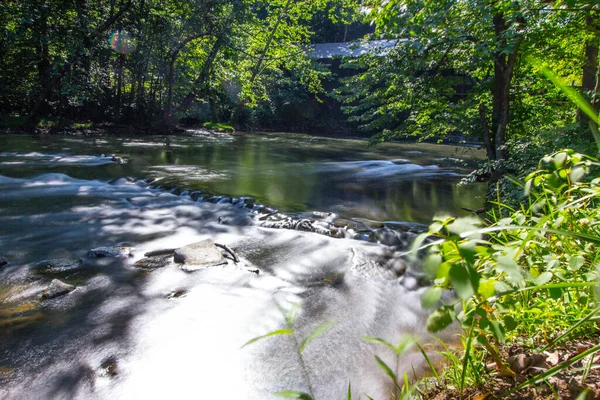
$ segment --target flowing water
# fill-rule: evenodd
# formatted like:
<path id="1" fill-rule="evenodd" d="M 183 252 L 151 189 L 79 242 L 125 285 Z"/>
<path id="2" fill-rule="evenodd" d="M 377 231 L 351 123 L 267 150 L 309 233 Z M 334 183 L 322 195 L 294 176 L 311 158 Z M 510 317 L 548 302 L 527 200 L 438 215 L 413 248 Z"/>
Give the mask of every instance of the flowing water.
<path id="1" fill-rule="evenodd" d="M 138 399 L 142 398 L 270 399 L 277 390 L 309 391 L 309 382 L 317 399 L 344 398 L 350 381 L 356 399 L 367 394 L 376 399 L 389 398 L 390 382 L 376 364 L 374 354 L 396 367 L 392 354 L 360 338 L 369 334 L 395 343 L 408 334 L 427 339 L 424 323 L 428 313 L 419 307 L 420 288 L 417 269 L 398 258 L 398 249 L 362 240 L 340 239 L 295 230 L 262 228 L 246 208 L 197 201 L 174 187 L 203 191 L 209 195 L 250 196 L 289 215 L 307 216 L 312 210 L 337 214 L 339 220 L 367 231 L 385 220 L 387 226 L 417 230 L 437 212 L 461 214 L 461 207 L 479 208 L 485 186 L 456 186 L 466 165 L 482 155 L 474 149 L 422 144 L 387 144 L 370 149 L 364 141 L 284 134 L 214 135 L 198 133 L 175 137 L 107 137 L 0 135 L 0 254 L 11 262 L 0 269 L 0 398 L 58 398 Z M 187 274 L 175 265 L 147 272 L 132 266 L 147 251 L 179 247 L 207 238 L 230 246 L 242 261 Z M 85 255 L 91 247 L 125 245 L 134 246 L 132 257 L 91 259 Z M 56 299 L 40 301 L 40 294 L 54 277 L 77 286 L 77 290 Z M 273 336 L 242 348 L 248 340 L 286 326 L 284 314 L 300 307 L 293 335 Z M 81 259 L 82 263 L 50 272 L 34 268 L 42 259 Z M 396 365 L 400 375 L 423 366 L 422 356 L 412 351 Z M 300 361 L 296 344 L 324 322 L 332 325 L 306 346 Z M 126 160 L 122 165 L 100 155 L 114 153 Z M 141 178 L 157 178 L 161 188 L 145 185 Z M 259 268 L 260 275 L 247 272 L 247 268 Z"/>

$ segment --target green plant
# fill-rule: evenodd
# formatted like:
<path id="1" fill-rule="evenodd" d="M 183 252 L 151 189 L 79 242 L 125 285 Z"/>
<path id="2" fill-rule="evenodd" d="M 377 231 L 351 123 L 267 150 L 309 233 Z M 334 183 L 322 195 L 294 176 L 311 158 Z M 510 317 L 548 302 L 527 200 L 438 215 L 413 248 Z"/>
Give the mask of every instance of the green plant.
<path id="1" fill-rule="evenodd" d="M 428 329 L 434 333 L 441 330 L 457 320 L 463 329 L 465 353 L 461 363 L 459 385 L 461 390 L 465 386 L 474 346 L 482 346 L 492 358 L 501 374 L 515 375 L 500 356 L 497 345 L 506 342 L 507 336 L 517 337 L 526 334 L 534 344 L 561 340 L 575 330 L 590 330 L 592 318 L 598 311 L 598 302 L 594 289 L 598 275 L 595 266 L 600 260 L 594 249 L 600 242 L 600 184 L 600 177 L 585 183 L 586 176 L 598 164 L 594 159 L 571 150 L 563 150 L 541 159 L 537 170 L 527 176 L 524 186 L 527 199 L 518 210 L 496 202 L 497 208 L 489 212 L 489 223 L 474 217 L 457 219 L 443 216 L 435 218 L 427 233 L 416 241 L 414 250 L 428 250 L 422 266 L 433 278 L 435 284 L 422 295 L 422 303 L 425 308 L 437 307 L 427 321 Z M 451 288 L 455 297 L 451 300 L 442 300 L 442 292 Z M 508 209 L 509 217 L 502 218 L 501 208 Z M 423 245 L 424 240 L 433 236 L 439 239 Z M 553 370 L 560 371 L 566 364 Z"/>
<path id="2" fill-rule="evenodd" d="M 380 338 L 367 336 L 362 338 L 365 340 L 372 343 L 385 346 L 393 352 L 395 356 L 395 364 L 393 369 L 386 364 L 380 357 L 375 356 L 378 365 L 392 381 L 394 385 L 393 394 L 394 399 L 399 399 L 410 398 L 414 388 L 409 384 L 406 372 L 403 377 L 403 382 L 400 382 L 398 378 L 398 370 L 400 363 L 400 357 L 408 351 L 413 344 L 417 343 L 415 339 L 411 337 L 405 337 L 395 346 Z"/>
<path id="3" fill-rule="evenodd" d="M 295 327 L 297 318 L 300 311 L 300 305 L 296 303 L 286 312 L 278 303 L 277 306 L 283 315 L 286 323 L 286 328 L 273 331 L 263 335 L 254 338 L 245 343 L 242 348 L 259 341 L 273 336 L 288 335 L 292 338 L 304 380 L 308 388 L 308 393 L 288 390 L 276 392 L 276 395 L 286 398 L 294 398 L 304 400 L 314 400 L 315 398 L 309 374 L 302 354 L 309 343 L 322 334 L 334 323 L 331 321 L 317 327 L 310 334 L 300 341 L 296 334 Z M 349 399 L 351 398 L 350 387 L 349 385 L 348 392 Z"/>

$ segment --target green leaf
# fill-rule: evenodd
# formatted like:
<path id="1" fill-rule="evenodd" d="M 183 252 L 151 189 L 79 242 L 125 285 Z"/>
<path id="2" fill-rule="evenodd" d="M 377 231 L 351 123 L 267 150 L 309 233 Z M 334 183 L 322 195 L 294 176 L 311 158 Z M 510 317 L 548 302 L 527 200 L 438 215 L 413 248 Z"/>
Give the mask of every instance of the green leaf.
<path id="1" fill-rule="evenodd" d="M 364 340 L 375 344 L 379 344 L 387 347 L 395 353 L 396 351 L 395 347 L 391 344 L 381 338 L 373 337 L 366 336 L 361 338 Z"/>
<path id="2" fill-rule="evenodd" d="M 475 217 L 462 217 L 455 220 L 448 225 L 448 230 L 453 233 L 461 234 L 467 232 L 476 232 L 481 224 L 483 222 L 479 218 Z M 480 236 L 479 233 L 475 235 Z"/>
<path id="3" fill-rule="evenodd" d="M 429 332 L 434 333 L 438 332 L 444 329 L 450 325 L 453 321 L 454 316 L 454 312 L 451 307 L 444 307 L 435 311 L 428 317 L 427 324 L 427 328 Z"/>
<path id="4" fill-rule="evenodd" d="M 565 152 L 560 152 L 555 155 L 554 155 L 553 159 L 554 165 L 556 169 L 562 168 L 566 161 L 568 156 Z"/>
<path id="5" fill-rule="evenodd" d="M 291 398 L 305 400 L 312 400 L 311 396 L 305 393 L 294 391 L 286 390 L 284 391 L 279 391 L 274 393 L 275 395 L 286 398 Z"/>
<path id="6" fill-rule="evenodd" d="M 333 325 L 333 324 L 332 320 L 318 327 L 309 334 L 302 342 L 299 349 L 299 352 L 302 353 L 305 348 L 310 342 L 323 333 L 331 326 Z"/>
<path id="7" fill-rule="evenodd" d="M 407 336 L 401 340 L 395 348 L 395 351 L 396 355 L 400 356 L 406 352 L 412 345 L 416 343 L 415 339 L 411 336 Z"/>
<path id="8" fill-rule="evenodd" d="M 507 330 L 510 331 L 515 330 L 518 325 L 517 321 L 511 316 L 506 316 L 503 321 L 504 321 L 504 324 Z"/>
<path id="9" fill-rule="evenodd" d="M 441 297 L 442 293 L 442 289 L 438 287 L 431 287 L 421 295 L 421 304 L 424 309 L 430 308 L 436 305 Z"/>
<path id="10" fill-rule="evenodd" d="M 569 175 L 569 178 L 572 183 L 575 183 L 580 181 L 586 173 L 584 168 L 582 167 L 574 167 L 571 171 Z"/>
<path id="11" fill-rule="evenodd" d="M 465 300 L 473 296 L 477 291 L 479 284 L 479 276 L 474 268 L 471 265 L 455 264 L 450 268 L 449 278 L 455 291 L 459 298 Z"/>
<path id="12" fill-rule="evenodd" d="M 505 334 L 503 326 L 497 321 L 491 320 L 489 321 L 490 325 L 490 329 L 492 333 L 496 339 L 499 343 L 504 343 L 505 341 Z"/>
<path id="13" fill-rule="evenodd" d="M 288 329 L 284 329 L 282 330 L 277 330 L 258 337 L 256 337 L 250 340 L 240 347 L 243 348 L 260 340 L 270 337 L 280 335 L 290 335 L 294 332 Z"/>
<path id="14" fill-rule="evenodd" d="M 398 385 L 396 376 L 389 366 L 382 360 L 377 356 L 375 356 L 375 358 L 377 362 L 380 367 L 392 380 L 396 385 Z"/>
<path id="15" fill-rule="evenodd" d="M 569 269 L 573 271 L 577 271 L 578 270 L 583 266 L 585 262 L 585 258 L 580 255 L 576 255 L 578 256 L 571 257 L 569 261 Z"/>
<path id="16" fill-rule="evenodd" d="M 534 282 L 534 283 L 539 286 L 539 285 L 543 285 L 549 282 L 552 278 L 553 274 L 550 272 L 547 271 L 542 273 L 532 281 Z"/>
<path id="17" fill-rule="evenodd" d="M 350 382 L 349 382 L 347 394 L 347 400 L 352 400 L 351 386 Z"/>
<path id="18" fill-rule="evenodd" d="M 515 261 L 508 255 L 503 255 L 496 258 L 498 272 L 505 272 L 507 281 L 515 286 L 521 287 L 525 287 L 525 282 L 521 271 L 519 267 Z"/>
<path id="19" fill-rule="evenodd" d="M 440 254 L 429 254 L 425 259 L 422 266 L 423 270 L 428 276 L 432 277 L 436 276 L 439 267 L 442 262 L 442 258 Z"/>
<path id="20" fill-rule="evenodd" d="M 491 297 L 495 295 L 496 291 L 495 290 L 495 285 L 496 281 L 492 279 L 483 279 L 485 280 L 481 280 L 479 285 L 478 292 L 482 297 L 486 299 Z"/>

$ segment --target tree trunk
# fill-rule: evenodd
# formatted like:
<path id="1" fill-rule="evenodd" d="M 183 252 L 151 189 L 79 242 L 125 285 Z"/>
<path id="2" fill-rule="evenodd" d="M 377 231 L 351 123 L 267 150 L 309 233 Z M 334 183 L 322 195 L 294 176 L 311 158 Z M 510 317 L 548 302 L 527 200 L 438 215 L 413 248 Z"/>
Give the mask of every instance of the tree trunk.
<path id="1" fill-rule="evenodd" d="M 43 88 L 50 82 L 50 69 L 49 52 L 47 32 L 47 14 L 45 8 L 46 0 L 40 2 L 40 18 L 39 22 L 40 36 L 38 47 L 38 72 L 41 88 Z"/>
<path id="2" fill-rule="evenodd" d="M 125 56 L 124 54 L 118 54 L 117 78 L 116 96 L 115 109 L 115 118 L 119 118 L 121 114 L 121 101 L 122 95 L 123 79 L 123 75 Z"/>
<path id="3" fill-rule="evenodd" d="M 163 121 L 166 125 L 169 121 L 171 116 L 172 98 L 172 95 L 174 83 L 174 66 L 176 61 L 177 55 L 173 54 L 171 59 L 169 63 L 169 71 L 167 79 L 168 81 L 167 99 L 163 117 Z"/>
<path id="4" fill-rule="evenodd" d="M 192 36 L 188 37 L 178 44 L 170 54 L 169 68 L 168 79 L 168 85 L 167 98 L 163 118 L 165 124 L 169 122 L 171 115 L 172 103 L 174 80 L 174 69 L 175 63 L 181 50 L 189 43 L 197 39 L 208 35 L 208 33 L 204 32 L 203 33 L 199 33 Z"/>
<path id="5" fill-rule="evenodd" d="M 586 19 L 586 28 L 595 34 L 585 44 L 585 59 L 582 71 L 582 92 L 584 96 L 589 99 L 593 108 L 597 113 L 600 107 L 600 99 L 597 98 L 597 86 L 600 85 L 600 75 L 599 77 L 600 66 L 598 58 L 599 54 L 599 50 L 598 46 L 600 41 L 600 27 L 591 12 L 588 12 Z M 584 113 L 578 108 L 578 119 L 585 130 L 591 128 L 592 140 L 595 127 L 589 124 L 596 124 Z"/>
<path id="6" fill-rule="evenodd" d="M 252 72 L 252 74 L 249 80 L 249 83 L 253 83 L 260 73 L 260 69 L 265 59 L 266 54 L 270 47 L 279 26 L 291 4 L 291 0 L 287 0 L 287 1 L 281 13 L 279 14 L 275 24 L 268 38 L 264 48 Z M 232 125 L 237 125 L 242 112 L 245 108 L 246 100 L 241 98 L 232 116 L 231 121 Z"/>
<path id="7" fill-rule="evenodd" d="M 505 37 L 508 27 L 503 15 L 501 11 L 496 10 L 493 17 L 494 30 L 497 41 L 502 44 L 501 49 L 494 55 L 494 72 L 493 101 L 491 131 L 493 138 L 493 144 L 495 156 L 493 160 L 506 160 L 508 156 L 506 145 L 506 134 L 509 120 L 510 102 L 510 94 L 512 78 L 519 46 L 519 42 L 507 43 Z M 509 54 L 505 54 L 510 44 L 513 48 Z"/>
<path id="8" fill-rule="evenodd" d="M 28 116 L 28 120 L 33 121 L 38 117 L 42 105 L 54 88 L 60 81 L 62 77 L 81 56 L 84 50 L 85 49 L 80 49 L 71 53 L 63 65 L 41 90 Z M 132 0 L 128 0 L 126 4 L 122 6 L 120 10 L 116 14 L 112 14 L 92 35 L 86 35 L 83 48 L 88 48 L 91 43 L 100 35 L 111 27 L 116 21 L 120 19 L 125 12 L 132 6 Z"/>
<path id="9" fill-rule="evenodd" d="M 195 98 L 199 96 L 204 96 L 208 93 L 208 89 L 210 85 L 210 81 L 209 81 L 214 62 L 224 43 L 223 39 L 220 36 L 215 42 L 209 53 L 197 80 L 194 85 L 195 87 L 199 88 L 198 93 L 188 93 L 181 104 L 178 108 L 179 113 L 180 112 L 186 111 L 190 106 Z"/>

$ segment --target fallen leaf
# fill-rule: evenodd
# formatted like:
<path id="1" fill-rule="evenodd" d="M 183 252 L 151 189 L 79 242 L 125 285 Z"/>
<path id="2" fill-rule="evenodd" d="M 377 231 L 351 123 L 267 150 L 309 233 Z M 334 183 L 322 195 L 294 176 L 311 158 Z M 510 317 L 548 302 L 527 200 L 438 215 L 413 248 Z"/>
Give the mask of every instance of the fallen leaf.
<path id="1" fill-rule="evenodd" d="M 553 353 L 545 353 L 547 357 L 546 360 L 546 361 L 550 366 L 554 366 L 558 364 L 560 360 L 560 357 L 557 351 Z"/>

